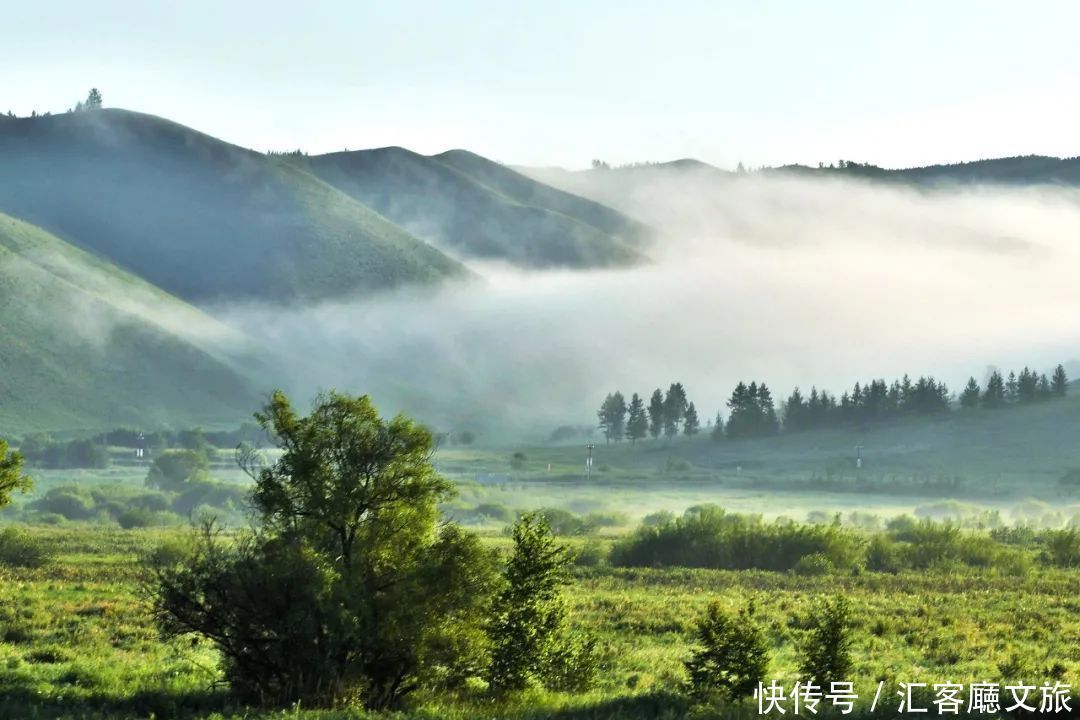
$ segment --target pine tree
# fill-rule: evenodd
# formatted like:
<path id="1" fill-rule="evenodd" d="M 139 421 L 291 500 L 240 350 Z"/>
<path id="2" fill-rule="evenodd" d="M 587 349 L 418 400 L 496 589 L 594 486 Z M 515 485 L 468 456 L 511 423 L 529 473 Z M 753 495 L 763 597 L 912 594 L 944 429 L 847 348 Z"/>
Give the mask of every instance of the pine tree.
<path id="1" fill-rule="evenodd" d="M 978 407 L 981 394 L 980 388 L 974 377 L 970 377 L 968 382 L 960 396 L 959 402 L 962 408 L 969 409 Z"/>
<path id="2" fill-rule="evenodd" d="M 804 400 L 798 387 L 796 387 L 783 405 L 783 428 L 785 432 L 798 432 L 807 428 L 808 405 Z"/>
<path id="3" fill-rule="evenodd" d="M 625 422 L 627 409 L 624 397 L 619 391 L 607 395 L 598 412 L 599 425 L 604 433 L 607 443 L 613 440 L 617 442 L 622 439 L 625 433 Z"/>
<path id="4" fill-rule="evenodd" d="M 638 440 L 645 438 L 648 433 L 649 424 L 644 402 L 638 394 L 634 392 L 628 407 L 628 418 L 626 426 L 626 437 L 630 439 L 633 444 Z"/>
<path id="5" fill-rule="evenodd" d="M 665 424 L 664 411 L 664 398 L 661 390 L 658 387 L 651 396 L 648 408 L 649 422 L 649 433 L 654 439 L 658 437 L 663 430 Z"/>
<path id="6" fill-rule="evenodd" d="M 1041 374 L 1039 377 L 1036 391 L 1038 400 L 1044 400 L 1052 398 L 1054 395 L 1051 384 L 1046 374 Z"/>
<path id="7" fill-rule="evenodd" d="M 1060 364 L 1055 369 L 1052 377 L 1051 384 L 1052 391 L 1055 396 L 1062 397 L 1066 395 L 1068 381 L 1064 367 Z"/>
<path id="8" fill-rule="evenodd" d="M 725 429 L 723 420 L 720 412 L 717 412 L 711 431 L 711 439 L 714 441 L 721 441 L 724 437 L 724 431 Z"/>
<path id="9" fill-rule="evenodd" d="M 1006 392 L 1006 388 L 1004 380 L 1000 372 L 995 370 L 991 374 L 982 397 L 982 406 L 989 409 L 1000 408 L 1005 404 Z"/>
<path id="10" fill-rule="evenodd" d="M 700 423 L 694 402 L 690 402 L 687 407 L 684 415 L 683 430 L 684 434 L 691 437 L 697 434 L 700 428 Z"/>
<path id="11" fill-rule="evenodd" d="M 1003 397 L 1005 402 L 1014 403 L 1018 401 L 1019 391 L 1019 385 L 1016 374 L 1015 372 L 1010 372 L 1007 381 L 1004 385 L 1004 393 Z"/>
<path id="12" fill-rule="evenodd" d="M 1035 401 L 1037 394 L 1038 376 L 1025 366 L 1020 373 L 1017 379 L 1017 399 L 1019 403 L 1027 404 Z"/>
<path id="13" fill-rule="evenodd" d="M 758 430 L 759 434 L 764 436 L 777 434 L 779 431 L 779 424 L 772 396 L 770 391 L 764 382 L 758 387 L 757 400 L 759 415 Z"/>
<path id="14" fill-rule="evenodd" d="M 664 436 L 671 437 L 677 435 L 681 424 L 684 419 L 687 408 L 687 396 L 681 383 L 672 383 L 664 400 L 663 412 L 664 416 Z"/>
<path id="15" fill-rule="evenodd" d="M 97 88 L 92 88 L 89 92 L 86 100 L 84 104 L 84 109 L 90 111 L 102 109 L 102 96 L 100 92 Z"/>

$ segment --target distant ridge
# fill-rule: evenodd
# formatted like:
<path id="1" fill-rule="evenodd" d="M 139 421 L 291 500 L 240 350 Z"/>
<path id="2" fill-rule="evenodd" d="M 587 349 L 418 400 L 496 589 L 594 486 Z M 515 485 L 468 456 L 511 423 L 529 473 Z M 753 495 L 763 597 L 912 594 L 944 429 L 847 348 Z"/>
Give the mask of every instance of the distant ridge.
<path id="1" fill-rule="evenodd" d="M 246 150 L 161 118 L 122 110 L 108 109 L 16 120 L 0 125 L 0 210 L 22 218 L 110 260 L 178 296 L 197 303 L 242 299 L 278 302 L 336 297 L 414 283 L 427 283 L 468 274 L 460 264 L 314 176 L 282 160 Z"/>
<path id="2" fill-rule="evenodd" d="M 483 158 L 460 151 L 429 157 L 396 146 L 376 149 L 290 158 L 293 162 L 420 237 L 456 255 L 467 258 L 501 260 L 525 267 L 602 267 L 634 263 L 643 259 L 639 249 L 651 237 L 649 229 L 608 207 L 540 184 Z"/>

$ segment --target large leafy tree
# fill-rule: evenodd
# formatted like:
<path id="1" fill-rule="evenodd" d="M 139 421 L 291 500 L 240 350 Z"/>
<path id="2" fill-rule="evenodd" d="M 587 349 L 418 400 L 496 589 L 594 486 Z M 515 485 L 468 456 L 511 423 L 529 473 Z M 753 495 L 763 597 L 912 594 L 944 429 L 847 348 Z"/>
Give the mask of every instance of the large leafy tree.
<path id="1" fill-rule="evenodd" d="M 17 491 L 27 491 L 31 486 L 31 480 L 23 474 L 23 459 L 20 453 L 11 451 L 6 441 L 0 438 L 0 508 L 4 507 L 10 503 L 12 494 Z"/>
<path id="2" fill-rule="evenodd" d="M 279 391 L 256 418 L 277 444 L 281 455 L 270 465 L 253 452 L 241 452 L 241 464 L 254 477 L 253 505 L 261 522 L 257 531 L 226 544 L 208 530 L 185 561 L 158 568 L 157 617 L 167 635 L 193 633 L 208 637 L 222 654 L 226 678 L 244 701 L 275 705 L 331 705 L 352 697 L 372 708 L 394 708 L 411 692 L 426 685 L 457 683 L 481 674 L 488 663 L 484 625 L 497 578 L 493 557 L 476 538 L 452 525 L 440 527 L 437 504 L 450 496 L 451 485 L 432 466 L 433 441 L 429 431 L 402 416 L 384 421 L 368 398 L 333 393 L 319 398 L 309 416 L 301 417 Z"/>

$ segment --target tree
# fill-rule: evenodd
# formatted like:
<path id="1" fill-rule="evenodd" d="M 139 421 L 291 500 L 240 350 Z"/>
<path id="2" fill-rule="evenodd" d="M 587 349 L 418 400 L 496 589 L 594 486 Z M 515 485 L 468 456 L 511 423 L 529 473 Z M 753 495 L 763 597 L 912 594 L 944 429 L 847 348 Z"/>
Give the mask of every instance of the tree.
<path id="1" fill-rule="evenodd" d="M 273 465 L 248 448 L 238 452 L 239 463 L 255 479 L 252 502 L 260 523 L 256 530 L 224 543 L 208 525 L 187 556 L 156 568 L 155 617 L 166 637 L 191 633 L 208 638 L 221 654 L 225 678 L 242 701 L 279 706 L 295 704 L 327 706 L 354 699 L 371 708 L 393 708 L 417 688 L 460 683 L 483 672 L 489 656 L 482 618 L 488 616 L 497 578 L 494 556 L 474 536 L 453 525 L 440 525 L 438 504 L 449 498 L 451 486 L 431 465 L 432 434 L 402 415 L 384 421 L 368 398 L 333 393 L 318 397 L 310 415 L 301 418 L 279 390 L 256 418 L 281 451 Z"/>
<path id="2" fill-rule="evenodd" d="M 1062 397 L 1066 395 L 1068 379 L 1063 365 L 1059 364 L 1055 369 L 1051 381 L 1051 385 L 1052 391 L 1055 396 Z"/>
<path id="3" fill-rule="evenodd" d="M 21 454 L 10 450 L 6 441 L 0 438 L 0 510 L 11 502 L 11 497 L 14 492 L 26 492 L 32 487 L 31 479 L 23 474 L 23 459 Z"/>
<path id="4" fill-rule="evenodd" d="M 849 603 L 842 595 L 823 603 L 809 619 L 809 632 L 802 644 L 802 658 L 800 662 L 800 671 L 804 680 L 813 682 L 822 687 L 829 687 L 831 683 L 845 681 L 852 667 L 851 651 L 852 635 Z"/>
<path id="5" fill-rule="evenodd" d="M 725 434 L 725 426 L 720 412 L 717 412 L 712 428 L 711 435 L 711 439 L 714 441 L 719 441 L 723 439 Z"/>
<path id="6" fill-rule="evenodd" d="M 172 491 L 179 491 L 191 483 L 208 478 L 209 462 L 205 453 L 197 450 L 168 450 L 155 458 L 147 474 L 145 484 L 149 487 Z"/>
<path id="7" fill-rule="evenodd" d="M 648 433 L 649 427 L 649 423 L 644 403 L 640 396 L 635 392 L 628 407 L 628 418 L 626 428 L 626 437 L 630 439 L 635 445 L 638 440 L 645 438 Z"/>
<path id="8" fill-rule="evenodd" d="M 756 622 L 754 605 L 750 603 L 735 615 L 726 612 L 718 602 L 713 602 L 698 622 L 695 634 L 698 646 L 685 664 L 690 678 L 691 693 L 700 700 L 708 700 L 716 696 L 729 701 L 752 695 L 760 682 L 764 681 L 769 663 L 768 648 L 763 634 Z"/>
<path id="9" fill-rule="evenodd" d="M 700 429 L 700 421 L 694 403 L 689 402 L 685 411 L 683 425 L 683 433 L 689 437 L 696 435 Z"/>
<path id="10" fill-rule="evenodd" d="M 1000 372 L 995 370 L 991 374 L 987 382 L 982 398 L 982 407 L 992 409 L 1002 407 L 1005 403 L 1005 382 Z"/>
<path id="11" fill-rule="evenodd" d="M 568 631 L 566 623 L 566 606 L 562 592 L 571 558 L 568 549 L 554 540 L 550 526 L 542 513 L 529 513 L 520 518 L 513 528 L 514 551 L 507 565 L 506 584 L 494 605 L 493 620 L 487 628 L 493 650 L 487 677 L 490 685 L 496 691 L 520 691 L 535 683 L 551 689 L 586 689 L 592 682 L 596 667 L 594 653 L 595 641 L 589 637 L 574 637 Z"/>
<path id="12" fill-rule="evenodd" d="M 89 92 L 86 100 L 83 106 L 84 109 L 89 111 L 102 109 L 102 96 L 100 92 L 97 88 L 92 88 Z"/>
<path id="13" fill-rule="evenodd" d="M 617 392 L 607 395 L 598 413 L 598 417 L 607 442 L 621 440 L 625 433 L 625 422 L 627 411 L 625 400 L 621 392 Z"/>
<path id="14" fill-rule="evenodd" d="M 961 408 L 969 409 L 978 407 L 981 395 L 981 390 L 977 382 L 974 377 L 970 377 L 968 382 L 960 396 L 959 400 Z"/>
<path id="15" fill-rule="evenodd" d="M 648 408 L 649 422 L 649 433 L 654 439 L 658 437 L 665 427 L 665 410 L 664 397 L 661 390 L 658 387 L 652 394 Z"/>
<path id="16" fill-rule="evenodd" d="M 672 437 L 678 434 L 680 426 L 684 419 L 688 404 L 685 390 L 681 383 L 672 383 L 663 401 L 664 433 L 666 437 Z"/>

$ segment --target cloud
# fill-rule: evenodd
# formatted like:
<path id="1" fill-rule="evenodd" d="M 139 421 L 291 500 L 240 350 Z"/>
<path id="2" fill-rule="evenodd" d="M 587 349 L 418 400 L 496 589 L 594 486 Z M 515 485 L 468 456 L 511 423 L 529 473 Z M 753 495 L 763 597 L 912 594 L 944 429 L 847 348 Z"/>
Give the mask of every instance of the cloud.
<path id="1" fill-rule="evenodd" d="M 609 390 L 647 393 L 676 381 L 683 381 L 703 417 L 716 413 L 738 380 L 764 380 L 782 397 L 796 385 L 838 389 L 872 377 L 931 373 L 958 387 L 969 374 L 981 377 L 987 365 L 1048 367 L 1076 356 L 1080 334 L 1069 314 L 1079 304 L 1080 196 L 1075 190 L 978 188 L 930 191 L 854 182 L 753 175 L 722 182 L 663 175 L 656 183 L 641 183 L 622 200 L 663 231 L 664 238 L 650 251 L 656 262 L 626 270 L 528 272 L 492 265 L 473 265 L 484 280 L 289 309 L 236 306 L 216 309 L 219 316 L 271 348 L 277 371 L 266 380 L 305 396 L 327 387 L 372 394 L 386 411 L 403 409 L 440 426 L 539 434 L 560 423 L 591 423 L 600 401 Z"/>

